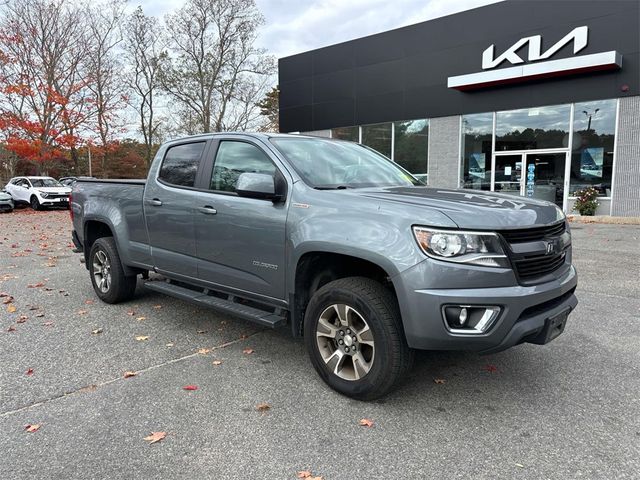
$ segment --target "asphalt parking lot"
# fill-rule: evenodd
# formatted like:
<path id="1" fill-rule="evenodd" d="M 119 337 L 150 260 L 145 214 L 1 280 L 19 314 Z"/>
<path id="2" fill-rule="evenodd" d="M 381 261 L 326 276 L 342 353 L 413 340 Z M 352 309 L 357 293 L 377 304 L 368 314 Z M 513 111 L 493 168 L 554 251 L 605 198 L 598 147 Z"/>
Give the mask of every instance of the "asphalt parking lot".
<path id="1" fill-rule="evenodd" d="M 13 297 L 0 297 L 0 478 L 203 478 L 294 479 L 301 470 L 326 479 L 413 478 L 638 478 L 640 460 L 640 226 L 574 225 L 574 260 L 580 274 L 579 305 L 562 336 L 546 346 L 523 345 L 489 357 L 463 353 L 420 353 L 412 374 L 398 391 L 383 400 L 365 404 L 330 392 L 311 368 L 302 341 L 291 338 L 286 331 L 270 331 L 141 289 L 132 302 L 110 306 L 97 301 L 79 254 L 71 253 L 69 216 L 67 211 L 34 212 L 24 209 L 0 216 L 0 291 Z M 166 432 L 165 439 L 152 445 L 143 439 L 153 432 Z M 374 421 L 371 428 L 358 425 L 362 418 Z M 35 432 L 25 430 L 26 425 L 40 425 Z M 183 390 L 190 384 L 198 390 Z"/>

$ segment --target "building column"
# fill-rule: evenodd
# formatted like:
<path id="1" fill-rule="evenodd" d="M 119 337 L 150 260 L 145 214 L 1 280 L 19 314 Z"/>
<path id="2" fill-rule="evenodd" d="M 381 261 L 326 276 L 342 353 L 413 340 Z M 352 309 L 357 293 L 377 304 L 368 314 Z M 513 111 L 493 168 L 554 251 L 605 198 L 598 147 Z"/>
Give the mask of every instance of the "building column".
<path id="1" fill-rule="evenodd" d="M 460 116 L 455 116 L 431 118 L 429 122 L 428 151 L 428 185 L 433 187 L 450 188 L 457 188 L 459 183 L 460 145 Z"/>
<path id="2" fill-rule="evenodd" d="M 640 96 L 620 98 L 617 131 L 613 184 L 611 216 L 640 216 Z"/>

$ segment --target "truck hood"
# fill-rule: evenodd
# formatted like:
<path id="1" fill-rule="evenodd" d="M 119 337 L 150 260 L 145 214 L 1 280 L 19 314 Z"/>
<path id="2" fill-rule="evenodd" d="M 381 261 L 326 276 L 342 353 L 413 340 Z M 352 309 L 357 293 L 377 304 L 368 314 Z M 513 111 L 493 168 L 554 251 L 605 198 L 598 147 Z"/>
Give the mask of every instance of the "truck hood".
<path id="1" fill-rule="evenodd" d="M 421 208 L 436 210 L 447 216 L 460 228 L 478 229 L 482 230 L 520 228 L 547 225 L 558 221 L 564 218 L 562 211 L 550 202 L 522 197 L 483 191 L 445 189 L 425 187 L 390 187 L 386 188 L 370 188 L 350 191 L 364 197 Z M 421 220 L 416 218 L 416 224 Z"/>

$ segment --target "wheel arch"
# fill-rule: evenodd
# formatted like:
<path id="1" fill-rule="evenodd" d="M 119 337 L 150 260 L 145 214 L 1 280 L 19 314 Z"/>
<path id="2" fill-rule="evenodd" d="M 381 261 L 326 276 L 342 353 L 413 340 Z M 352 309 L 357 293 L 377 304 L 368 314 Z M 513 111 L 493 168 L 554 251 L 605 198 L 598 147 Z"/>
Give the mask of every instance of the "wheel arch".
<path id="1" fill-rule="evenodd" d="M 84 243 L 83 247 L 85 262 L 85 267 L 89 270 L 90 253 L 93 245 L 97 239 L 105 237 L 113 237 L 116 241 L 116 245 L 118 245 L 118 241 L 114 233 L 114 228 L 106 221 L 102 219 L 89 219 L 84 222 L 83 230 L 84 236 Z M 130 267 L 121 262 L 124 271 L 126 275 L 136 275 L 142 272 L 141 270 Z M 119 251 L 121 259 L 123 252 Z"/>
<path id="2" fill-rule="evenodd" d="M 397 295 L 391 278 L 394 273 L 388 266 L 384 267 L 375 261 L 359 256 L 327 251 L 318 250 L 306 252 L 299 257 L 294 271 L 293 290 L 290 294 L 291 314 L 291 325 L 294 336 L 301 336 L 303 332 L 304 316 L 308 303 L 315 292 L 323 286 L 332 281 L 344 278 L 355 276 L 370 278 L 377 281 L 382 285 L 389 289 L 397 301 Z"/>

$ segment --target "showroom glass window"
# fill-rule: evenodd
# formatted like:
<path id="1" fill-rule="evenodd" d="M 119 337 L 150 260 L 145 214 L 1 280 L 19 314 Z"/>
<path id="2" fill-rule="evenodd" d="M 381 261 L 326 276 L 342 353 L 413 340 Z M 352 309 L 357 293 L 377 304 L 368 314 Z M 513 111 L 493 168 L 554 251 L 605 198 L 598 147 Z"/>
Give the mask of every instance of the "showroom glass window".
<path id="1" fill-rule="evenodd" d="M 496 112 L 496 151 L 524 150 L 556 148 L 568 148 L 570 114 L 571 108 L 569 104 Z"/>
<path id="2" fill-rule="evenodd" d="M 462 133 L 463 137 L 462 154 L 461 183 L 461 188 L 466 188 L 482 190 L 490 190 L 491 186 L 492 137 L 493 131 L 493 112 L 467 115 L 462 117 Z"/>
<path id="3" fill-rule="evenodd" d="M 591 186 L 595 187 L 599 192 L 599 196 L 611 197 L 611 184 L 613 164 L 616 115 L 616 100 L 602 100 L 575 104 L 574 114 L 570 177 L 570 187 L 569 194 L 573 195 L 576 190 Z"/>
<path id="4" fill-rule="evenodd" d="M 335 128 L 331 130 L 331 137 L 343 140 L 351 141 L 355 142 L 359 142 L 359 127 L 356 126 L 352 127 L 345 127 Z"/>
<path id="5" fill-rule="evenodd" d="M 362 144 L 369 146 L 387 157 L 391 158 L 391 142 L 392 128 L 391 123 L 384 123 L 380 124 L 366 125 L 362 126 Z"/>
<path id="6" fill-rule="evenodd" d="M 427 170 L 428 164 L 428 139 L 429 123 L 427 119 L 417 120 L 397 122 L 394 123 L 394 161 L 426 183 Z"/>

